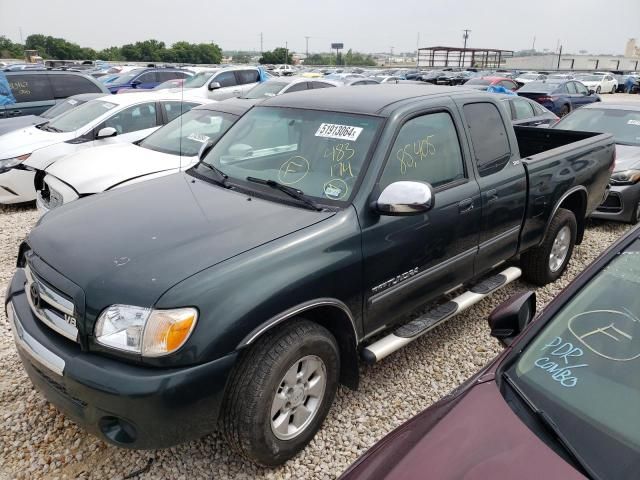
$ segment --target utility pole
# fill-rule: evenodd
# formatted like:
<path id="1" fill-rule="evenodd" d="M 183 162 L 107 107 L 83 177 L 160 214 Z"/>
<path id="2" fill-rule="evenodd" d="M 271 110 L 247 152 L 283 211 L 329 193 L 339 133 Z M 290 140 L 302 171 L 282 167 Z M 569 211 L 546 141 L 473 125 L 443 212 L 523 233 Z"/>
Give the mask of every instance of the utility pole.
<path id="1" fill-rule="evenodd" d="M 393 60 L 393 51 L 394 47 L 392 46 L 390 46 L 390 51 L 389 64 L 390 66 Z"/>
<path id="2" fill-rule="evenodd" d="M 288 41 L 285 41 L 285 64 L 288 64 Z"/>
<path id="3" fill-rule="evenodd" d="M 419 67 L 419 54 L 420 46 L 419 48 L 420 38 L 420 32 L 417 33 L 416 53 L 416 69 L 420 68 Z"/>
<path id="4" fill-rule="evenodd" d="M 532 50 L 536 50 L 535 49 L 536 36 L 534 34 L 532 46 Z"/>
<path id="5" fill-rule="evenodd" d="M 262 56 L 263 54 L 263 33 L 261 32 L 259 36 L 260 36 L 260 52 Z"/>
<path id="6" fill-rule="evenodd" d="M 562 51 L 562 45 L 560 45 L 559 48 L 558 60 L 557 64 L 557 68 L 559 71 L 560 67 Z"/>
<path id="7" fill-rule="evenodd" d="M 309 39 L 312 37 L 308 36 L 305 36 L 306 44 L 306 55 L 307 59 L 309 55 Z"/>
<path id="8" fill-rule="evenodd" d="M 463 36 L 464 44 L 462 56 L 462 66 L 464 66 L 466 53 L 467 43 L 471 30 L 467 29 L 463 29 Z"/>
<path id="9" fill-rule="evenodd" d="M 21 44 L 24 44 L 23 36 L 22 27 L 19 27 L 20 41 Z"/>

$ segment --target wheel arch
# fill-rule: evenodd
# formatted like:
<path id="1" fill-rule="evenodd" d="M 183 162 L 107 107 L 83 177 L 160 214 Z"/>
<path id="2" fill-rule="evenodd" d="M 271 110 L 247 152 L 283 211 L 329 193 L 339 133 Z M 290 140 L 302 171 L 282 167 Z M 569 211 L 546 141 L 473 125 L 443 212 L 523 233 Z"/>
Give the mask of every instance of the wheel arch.
<path id="1" fill-rule="evenodd" d="M 278 314 L 264 322 L 253 330 L 238 344 L 237 349 L 242 349 L 250 346 L 266 333 L 285 324 L 292 322 L 297 318 L 303 318 L 314 322 L 327 328 L 334 336 L 338 345 L 340 353 L 340 383 L 354 390 L 358 388 L 359 380 L 358 353 L 359 336 L 353 315 L 348 306 L 339 300 L 332 298 L 319 298 L 292 307 Z"/>
<path id="2" fill-rule="evenodd" d="M 541 242 L 546 238 L 551 222 L 560 208 L 564 208 L 573 212 L 577 222 L 576 245 L 580 245 L 583 239 L 586 226 L 587 191 L 585 186 L 579 185 L 572 188 L 563 195 L 558 201 L 554 207 L 547 221 Z"/>

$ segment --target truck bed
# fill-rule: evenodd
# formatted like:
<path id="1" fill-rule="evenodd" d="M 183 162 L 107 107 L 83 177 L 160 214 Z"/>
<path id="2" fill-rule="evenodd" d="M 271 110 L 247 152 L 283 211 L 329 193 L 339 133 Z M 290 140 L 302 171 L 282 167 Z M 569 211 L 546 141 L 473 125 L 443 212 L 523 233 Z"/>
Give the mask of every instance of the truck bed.
<path id="1" fill-rule="evenodd" d="M 587 132 L 580 132 L 515 126 L 514 129 L 527 177 L 528 195 L 526 211 L 520 241 L 520 252 L 538 244 L 542 241 L 548 222 L 553 217 L 553 210 L 565 193 L 586 187 L 585 217 L 589 215 L 600 203 L 609 180 L 610 172 L 608 168 L 615 159 L 615 145 L 612 135 Z M 579 223 L 584 219 L 577 218 Z"/>

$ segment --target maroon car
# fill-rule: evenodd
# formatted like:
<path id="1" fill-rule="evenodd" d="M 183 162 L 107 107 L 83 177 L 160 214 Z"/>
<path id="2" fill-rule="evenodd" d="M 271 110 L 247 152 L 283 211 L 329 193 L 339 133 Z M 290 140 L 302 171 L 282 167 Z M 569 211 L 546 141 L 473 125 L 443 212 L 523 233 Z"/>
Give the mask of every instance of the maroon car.
<path id="1" fill-rule="evenodd" d="M 423 478 L 436 479 L 575 479 L 584 477 L 598 479 L 640 479 L 640 230 L 639 226 L 620 239 L 578 277 L 530 324 L 535 312 L 535 296 L 532 291 L 516 295 L 494 310 L 489 319 L 492 334 L 506 345 L 506 350 L 487 367 L 452 393 L 385 437 L 349 468 L 342 478 L 346 480 L 403 479 Z"/>

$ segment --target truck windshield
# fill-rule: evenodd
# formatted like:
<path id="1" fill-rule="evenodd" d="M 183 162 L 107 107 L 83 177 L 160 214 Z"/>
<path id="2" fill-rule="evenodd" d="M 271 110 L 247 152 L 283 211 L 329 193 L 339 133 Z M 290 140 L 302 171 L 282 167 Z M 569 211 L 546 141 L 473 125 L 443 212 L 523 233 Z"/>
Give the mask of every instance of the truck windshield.
<path id="1" fill-rule="evenodd" d="M 506 372 L 509 377 L 538 409 L 546 413 L 553 421 L 579 455 L 600 478 L 636 478 L 640 465 L 640 380 L 638 373 L 640 362 L 640 242 L 639 239 L 613 260 L 573 297 L 524 350 L 517 362 Z"/>
<path id="2" fill-rule="evenodd" d="M 57 104 L 46 111 L 40 116 L 47 119 L 51 119 L 85 103 L 84 101 L 77 99 L 72 98 L 68 98 L 62 102 Z"/>
<path id="3" fill-rule="evenodd" d="M 614 135 L 615 142 L 619 144 L 632 145 L 640 146 L 640 110 L 610 109 L 587 108 L 589 109 L 580 109 L 565 117 L 553 127 L 559 129 L 581 131 L 607 133 Z"/>
<path id="4" fill-rule="evenodd" d="M 237 116 L 226 113 L 203 109 L 198 109 L 190 111 L 175 119 L 160 129 L 153 133 L 140 143 L 140 147 L 174 155 L 195 156 L 206 142 L 215 142 L 236 121 Z"/>
<path id="5" fill-rule="evenodd" d="M 79 106 L 51 120 L 47 125 L 50 129 L 65 132 L 71 132 L 79 129 L 113 109 L 117 105 L 106 101 L 94 100 Z"/>
<path id="6" fill-rule="evenodd" d="M 249 188 L 257 188 L 255 184 L 246 181 L 247 177 L 251 177 L 274 181 L 303 191 L 305 195 L 332 201 L 346 201 L 350 198 L 359 177 L 364 170 L 365 162 L 382 119 L 378 117 L 322 111 L 273 107 L 257 107 L 242 117 L 212 149 L 204 161 L 228 175 L 230 180 L 242 182 Z"/>
<path id="7" fill-rule="evenodd" d="M 183 88 L 198 88 L 203 86 L 212 76 L 215 72 L 215 70 L 210 71 L 206 71 L 200 72 L 186 79 L 183 84 Z"/>

